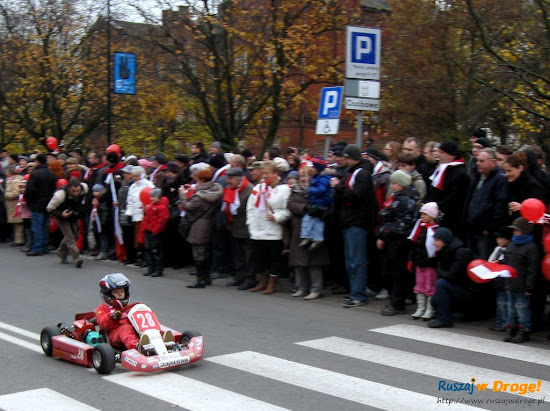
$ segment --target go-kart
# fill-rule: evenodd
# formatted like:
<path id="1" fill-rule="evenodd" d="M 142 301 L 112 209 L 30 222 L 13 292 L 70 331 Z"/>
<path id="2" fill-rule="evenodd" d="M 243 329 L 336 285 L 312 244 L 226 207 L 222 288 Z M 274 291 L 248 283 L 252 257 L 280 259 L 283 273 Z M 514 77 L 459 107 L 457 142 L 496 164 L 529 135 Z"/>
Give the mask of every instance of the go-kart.
<path id="1" fill-rule="evenodd" d="M 94 312 L 76 314 L 72 326 L 61 323 L 54 327 L 46 327 L 41 331 L 40 338 L 41 347 L 46 355 L 89 367 L 93 366 L 99 374 L 108 374 L 113 371 L 117 362 L 121 363 L 124 368 L 134 371 L 147 372 L 170 369 L 195 362 L 201 359 L 204 351 L 203 338 L 200 333 L 193 331 L 178 332 L 160 324 L 155 315 L 146 304 L 136 303 L 124 308 L 128 318 L 139 335 L 146 334 L 149 338 L 150 343 L 141 347 L 141 352 L 136 349 L 126 349 L 122 346 L 113 346 L 108 342 L 107 334 L 96 325 Z M 173 341 L 164 341 L 163 336 L 169 329 L 173 335 Z"/>

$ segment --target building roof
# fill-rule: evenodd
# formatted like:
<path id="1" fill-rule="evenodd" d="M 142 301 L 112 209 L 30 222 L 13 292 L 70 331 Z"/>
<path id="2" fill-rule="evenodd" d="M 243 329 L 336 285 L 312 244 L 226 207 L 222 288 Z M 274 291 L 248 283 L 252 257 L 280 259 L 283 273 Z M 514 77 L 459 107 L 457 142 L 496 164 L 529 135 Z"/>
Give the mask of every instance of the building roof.
<path id="1" fill-rule="evenodd" d="M 361 0 L 361 7 L 364 9 L 372 11 L 384 12 L 388 12 L 390 11 L 390 7 L 388 4 L 386 0 Z"/>

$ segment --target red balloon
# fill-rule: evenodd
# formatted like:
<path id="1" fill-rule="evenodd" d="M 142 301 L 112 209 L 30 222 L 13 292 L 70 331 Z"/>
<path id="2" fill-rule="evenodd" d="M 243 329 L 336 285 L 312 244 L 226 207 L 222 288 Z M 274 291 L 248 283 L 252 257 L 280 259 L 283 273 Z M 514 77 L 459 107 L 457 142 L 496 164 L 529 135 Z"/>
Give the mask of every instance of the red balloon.
<path id="1" fill-rule="evenodd" d="M 140 193 L 140 198 L 141 202 L 145 205 L 147 205 L 151 202 L 150 197 L 150 191 L 153 189 L 150 187 L 146 187 L 142 189 Z"/>
<path id="2" fill-rule="evenodd" d="M 541 270 L 543 274 L 543 275 L 547 281 L 550 281 L 550 253 L 544 256 L 542 261 L 541 264 Z"/>
<path id="3" fill-rule="evenodd" d="M 544 203 L 540 200 L 535 198 L 531 198 L 524 200 L 521 204 L 520 214 L 526 219 L 531 222 L 534 223 L 541 219 L 546 211 L 546 207 Z"/>
<path id="4" fill-rule="evenodd" d="M 106 153 L 110 153 L 113 152 L 117 154 L 119 156 L 121 156 L 121 148 L 116 144 L 112 144 L 108 146 L 106 150 Z"/>
<path id="5" fill-rule="evenodd" d="M 30 177 L 30 173 L 27 174 L 26 173 L 23 177 L 23 180 L 26 181 L 28 181 Z"/>
<path id="6" fill-rule="evenodd" d="M 56 185 L 57 188 L 60 188 L 66 185 L 67 183 L 68 185 L 68 181 L 65 179 L 58 179 Z"/>
<path id="7" fill-rule="evenodd" d="M 477 276 L 472 272 L 471 273 L 471 269 L 477 266 L 487 263 L 487 261 L 482 259 L 474 259 L 468 264 L 467 268 L 467 272 L 470 279 L 475 282 L 480 283 L 486 283 L 490 281 L 492 280 L 490 279 L 482 279 Z"/>
<path id="8" fill-rule="evenodd" d="M 46 147 L 53 151 L 54 150 L 58 147 L 58 141 L 55 137 L 51 136 L 50 136 L 46 138 Z"/>
<path id="9" fill-rule="evenodd" d="M 544 248 L 547 253 L 550 253 L 550 234 L 547 234 L 543 241 Z"/>

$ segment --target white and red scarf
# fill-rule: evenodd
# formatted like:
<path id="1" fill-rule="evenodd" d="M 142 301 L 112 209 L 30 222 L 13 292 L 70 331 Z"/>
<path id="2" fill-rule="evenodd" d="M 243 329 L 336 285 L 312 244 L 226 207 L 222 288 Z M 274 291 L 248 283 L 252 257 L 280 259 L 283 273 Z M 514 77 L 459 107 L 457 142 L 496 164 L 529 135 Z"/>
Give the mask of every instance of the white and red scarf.
<path id="1" fill-rule="evenodd" d="M 255 190 L 253 192 L 254 195 L 257 195 L 255 206 L 257 208 L 260 210 L 267 210 L 268 206 L 267 201 L 270 197 L 273 189 L 264 179 L 260 184 L 260 188 L 259 192 Z"/>
<path id="2" fill-rule="evenodd" d="M 23 194 L 19 194 L 14 213 L 13 217 L 19 217 L 21 214 L 22 207 L 25 202 Z"/>
<path id="3" fill-rule="evenodd" d="M 100 221 L 97 209 L 98 203 L 96 198 L 92 202 L 93 207 L 90 216 L 90 220 L 91 224 L 95 224 L 96 226 L 97 232 L 100 233 L 102 232 L 102 228 L 101 221 Z"/>
<path id="4" fill-rule="evenodd" d="M 86 181 L 88 181 L 91 176 L 96 170 L 101 168 L 105 166 L 104 162 L 99 164 L 91 167 L 85 172 L 84 179 Z"/>
<path id="5" fill-rule="evenodd" d="M 452 167 L 460 165 L 464 165 L 464 159 L 459 159 L 449 163 L 439 164 L 433 174 L 429 177 L 432 181 L 432 186 L 440 190 L 443 190 L 443 186 L 446 172 L 448 167 Z"/>
<path id="6" fill-rule="evenodd" d="M 241 192 L 249 185 L 249 181 L 247 179 L 245 175 L 242 181 L 240 187 L 236 189 L 229 188 L 225 188 L 224 191 L 223 202 L 221 206 L 221 211 L 225 212 L 228 221 L 231 222 L 233 221 L 233 216 L 236 215 L 241 204 L 239 194 Z"/>
<path id="7" fill-rule="evenodd" d="M 167 168 L 168 167 L 164 164 L 162 164 L 153 171 L 150 176 L 149 179 L 151 182 L 155 182 L 156 176 L 158 172 Z"/>
<path id="8" fill-rule="evenodd" d="M 345 187 L 349 189 L 353 189 L 357 175 L 362 169 L 360 168 L 358 168 L 349 176 L 345 184 Z"/>
<path id="9" fill-rule="evenodd" d="M 380 173 L 384 168 L 384 163 L 382 161 L 378 161 L 373 170 L 373 175 Z"/>
<path id="10" fill-rule="evenodd" d="M 231 166 L 232 165 L 228 164 L 218 169 L 214 174 L 212 178 L 212 181 L 216 182 L 219 178 L 223 176 Z"/>
<path id="11" fill-rule="evenodd" d="M 422 219 L 418 219 L 409 236 L 408 235 L 408 239 L 415 243 L 418 241 L 418 237 L 423 229 L 421 228 L 426 228 L 427 231 L 425 244 L 428 256 L 431 258 L 435 256 L 436 251 L 433 242 L 435 231 L 440 225 L 433 223 L 425 223 Z"/>

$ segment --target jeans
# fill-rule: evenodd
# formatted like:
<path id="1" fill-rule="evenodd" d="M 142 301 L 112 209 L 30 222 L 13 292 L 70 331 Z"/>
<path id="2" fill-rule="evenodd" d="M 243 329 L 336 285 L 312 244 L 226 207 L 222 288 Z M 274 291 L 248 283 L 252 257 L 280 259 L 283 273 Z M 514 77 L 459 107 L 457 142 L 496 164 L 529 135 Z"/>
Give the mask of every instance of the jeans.
<path id="1" fill-rule="evenodd" d="M 33 211 L 31 215 L 31 228 L 33 235 L 34 241 L 31 247 L 31 252 L 41 253 L 45 253 L 49 251 L 49 217 L 48 213 L 39 212 Z"/>
<path id="2" fill-rule="evenodd" d="M 306 213 L 302 218 L 301 227 L 301 231 L 300 238 L 305 239 L 311 239 L 314 241 L 324 241 L 324 230 L 325 224 L 323 220 L 319 218 L 312 216 Z"/>
<path id="3" fill-rule="evenodd" d="M 148 265 L 148 269 L 150 273 L 163 273 L 163 248 L 162 250 L 160 235 L 155 235 L 149 231 L 145 231 L 145 250 L 144 254 Z"/>
<path id="4" fill-rule="evenodd" d="M 517 326 L 527 332 L 531 332 L 531 319 L 530 296 L 526 296 L 524 292 L 514 292 L 512 291 L 507 293 L 508 299 L 508 320 L 507 322 L 509 326 Z"/>
<path id="5" fill-rule="evenodd" d="M 506 326 L 508 322 L 508 294 L 504 291 L 498 291 L 496 299 L 496 318 L 495 323 L 501 326 Z"/>
<path id="6" fill-rule="evenodd" d="M 367 230 L 357 226 L 353 226 L 343 229 L 345 259 L 346 269 L 348 276 L 350 288 L 350 298 L 362 302 L 366 302 L 367 298 L 366 290 L 367 276 L 367 242 L 368 234 Z"/>
<path id="7" fill-rule="evenodd" d="M 470 234 L 467 243 L 469 248 L 478 258 L 487 260 L 491 254 L 494 249 L 496 241 L 495 236 L 479 233 L 481 234 Z"/>
<path id="8" fill-rule="evenodd" d="M 439 278 L 436 282 L 436 292 L 432 297 L 431 304 L 437 311 L 439 321 L 446 324 L 453 324 L 453 309 L 457 307 L 466 308 L 471 306 L 473 301 L 473 294 L 469 291 L 460 285 L 454 284 L 443 278 Z"/>

